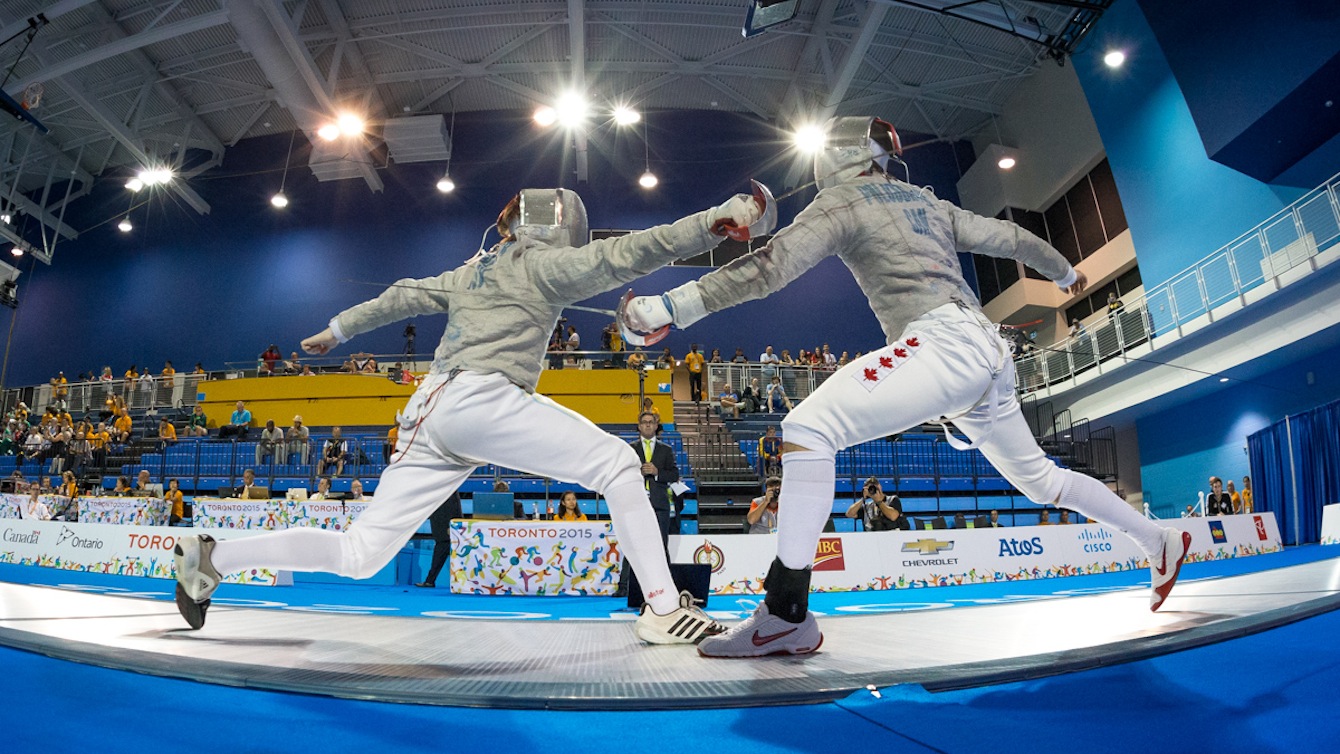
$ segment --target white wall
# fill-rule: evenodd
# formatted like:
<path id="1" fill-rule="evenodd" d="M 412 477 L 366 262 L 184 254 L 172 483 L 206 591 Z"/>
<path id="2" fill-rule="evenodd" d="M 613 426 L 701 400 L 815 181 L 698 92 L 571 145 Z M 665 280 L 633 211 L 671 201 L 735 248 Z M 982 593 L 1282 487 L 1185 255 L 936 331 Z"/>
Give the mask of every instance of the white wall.
<path id="1" fill-rule="evenodd" d="M 1105 152 L 1086 99 L 1072 66 L 1061 67 L 1047 60 L 1019 87 L 1004 107 L 995 127 L 989 124 L 973 138 L 974 151 L 981 156 L 957 184 L 964 208 L 993 217 L 1006 205 L 1035 211 L 1048 205 L 1075 181 L 1103 159 Z M 1001 171 L 996 164 L 997 151 L 1016 155 L 1018 163 L 1011 171 Z"/>

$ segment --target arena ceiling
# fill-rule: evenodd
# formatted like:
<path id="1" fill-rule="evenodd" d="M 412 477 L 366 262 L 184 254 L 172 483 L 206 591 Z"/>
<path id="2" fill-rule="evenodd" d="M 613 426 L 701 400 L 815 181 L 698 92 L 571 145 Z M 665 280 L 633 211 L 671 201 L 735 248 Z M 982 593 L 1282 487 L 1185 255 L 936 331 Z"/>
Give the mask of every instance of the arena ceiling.
<path id="1" fill-rule="evenodd" d="M 952 2 L 948 0 L 798 0 L 794 18 L 750 37 L 742 34 L 749 0 L 57 0 L 2 0 L 0 15 L 0 62 L 9 74 L 2 88 L 17 102 L 41 88 L 41 102 L 29 112 L 50 129 L 46 135 L 19 119 L 0 118 L 0 184 L 7 208 L 39 220 L 42 239 L 27 238 L 40 258 L 49 238 L 78 235 L 60 220 L 61 211 L 102 179 L 123 181 L 139 168 L 166 164 L 177 172 L 169 187 L 179 200 L 205 214 L 210 206 L 191 188 L 189 179 L 219 165 L 228 148 L 249 137 L 301 130 L 310 138 L 333 109 L 347 108 L 367 115 L 369 149 L 377 148 L 388 123 L 430 115 L 440 124 L 454 112 L 531 109 L 572 88 L 582 89 L 597 110 L 624 102 L 641 110 L 710 109 L 748 113 L 783 127 L 877 109 L 903 129 L 955 140 L 980 130 L 1036 67 L 1071 50 L 1111 0 Z M 381 178 L 364 162 L 340 174 L 309 165 L 319 178 L 362 180 L 378 191 Z M 417 159 L 436 156 L 430 143 Z"/>

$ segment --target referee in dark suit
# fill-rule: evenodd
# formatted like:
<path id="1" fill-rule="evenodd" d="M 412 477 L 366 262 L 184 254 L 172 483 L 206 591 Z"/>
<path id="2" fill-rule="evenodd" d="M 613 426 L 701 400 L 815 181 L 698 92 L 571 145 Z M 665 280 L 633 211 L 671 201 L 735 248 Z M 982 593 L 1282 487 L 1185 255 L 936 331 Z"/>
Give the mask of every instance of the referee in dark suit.
<path id="1" fill-rule="evenodd" d="M 641 462 L 641 470 L 652 508 L 656 515 L 668 557 L 668 541 L 671 513 L 671 502 L 669 485 L 679 481 L 679 473 L 672 448 L 656 439 L 660 431 L 660 420 L 654 412 L 646 411 L 639 415 L 638 425 L 639 437 L 630 443 Z M 621 568 L 620 582 L 615 596 L 626 596 L 631 572 L 625 561 L 625 567 Z"/>

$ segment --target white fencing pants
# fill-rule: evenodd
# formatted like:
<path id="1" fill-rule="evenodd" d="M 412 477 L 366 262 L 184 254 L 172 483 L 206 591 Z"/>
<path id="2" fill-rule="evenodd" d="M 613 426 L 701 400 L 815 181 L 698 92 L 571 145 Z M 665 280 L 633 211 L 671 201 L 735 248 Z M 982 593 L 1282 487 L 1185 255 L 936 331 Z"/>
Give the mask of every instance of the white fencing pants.
<path id="1" fill-rule="evenodd" d="M 388 563 L 425 519 L 481 464 L 489 463 L 587 487 L 605 496 L 622 553 L 636 569 L 648 603 L 657 614 L 667 614 L 678 606 L 655 515 L 648 499 L 636 452 L 627 444 L 597 427 L 585 418 L 540 395 L 528 393 L 500 375 L 464 372 L 451 379 L 438 374 L 424 380 L 403 411 L 396 453 L 382 476 L 370 505 L 344 533 L 298 528 L 216 544 L 211 561 L 220 574 L 254 568 L 331 572 L 354 578 L 368 578 Z"/>
<path id="2" fill-rule="evenodd" d="M 1046 457 L 1029 430 L 1014 394 L 1014 363 L 1007 357 L 1001 359 L 1000 340 L 991 323 L 975 313 L 950 304 L 938 308 L 909 324 L 899 341 L 860 358 L 833 374 L 782 421 L 784 440 L 816 453 L 784 453 L 785 474 L 779 503 L 778 556 L 788 568 L 809 567 L 833 503 L 834 475 L 827 471 L 825 494 L 815 494 L 817 479 L 806 478 L 811 468 L 825 474 L 824 465 L 813 462 L 822 456 L 831 462 L 838 450 L 949 417 L 1006 479 L 1036 504 L 1055 504 L 1065 487 L 1076 491 L 1065 501 L 1080 514 L 1128 533 L 1149 553 L 1161 544 L 1161 530 L 1102 485 L 1066 484 L 1075 473 L 1061 469 Z M 795 457 L 796 478 L 787 456 Z"/>

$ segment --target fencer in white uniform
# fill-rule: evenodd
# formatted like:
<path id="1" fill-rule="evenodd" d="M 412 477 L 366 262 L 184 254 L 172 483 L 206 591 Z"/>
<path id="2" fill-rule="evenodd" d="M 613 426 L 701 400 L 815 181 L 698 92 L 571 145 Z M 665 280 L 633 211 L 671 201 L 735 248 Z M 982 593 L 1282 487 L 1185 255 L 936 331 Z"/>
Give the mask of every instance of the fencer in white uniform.
<path id="1" fill-rule="evenodd" d="M 220 575 L 252 568 L 331 572 L 354 578 L 369 578 L 387 563 L 420 525 L 479 465 L 490 463 L 585 486 L 605 496 L 624 558 L 636 567 L 648 605 L 634 627 L 639 638 L 652 643 L 690 643 L 722 629 L 684 594 L 675 591 L 636 455 L 626 443 L 604 432 L 583 417 L 535 393 L 548 339 L 564 306 L 617 287 L 674 261 L 704 252 L 722 240 L 712 231 L 724 223 L 746 228 L 760 218 L 760 207 L 750 196 L 738 195 L 719 207 L 638 233 L 587 243 L 586 211 L 577 193 L 566 189 L 527 189 L 516 196 L 499 217 L 497 227 L 504 240 L 460 266 L 432 278 L 399 280 L 378 297 L 337 314 L 326 330 L 303 341 L 305 351 L 321 355 L 360 334 L 415 315 L 446 313 L 448 320 L 429 374 L 398 416 L 399 432 L 396 450 L 366 511 L 343 533 L 300 527 L 246 539 L 214 541 L 206 535 L 180 538 L 176 554 L 179 610 L 192 626 L 199 628 Z"/>
<path id="2" fill-rule="evenodd" d="M 882 326 L 888 344 L 837 371 L 786 416 L 777 557 L 766 578 L 767 598 L 751 617 L 727 633 L 703 641 L 698 650 L 709 657 L 814 652 L 823 638 L 807 606 L 811 563 L 834 496 L 836 451 L 929 422 L 952 422 L 972 443 L 950 437 L 957 449 L 976 448 L 1032 502 L 1068 508 L 1129 534 L 1150 558 L 1153 593 L 1151 609 L 1158 609 L 1171 588 L 1190 541 L 1189 535 L 1151 523 L 1095 479 L 1055 466 L 1038 446 L 1023 417 L 1015 395 L 1015 373 L 1008 349 L 962 276 L 956 251 L 1020 260 L 1074 295 L 1088 283 L 1053 247 L 1012 223 L 978 216 L 887 174 L 887 160 L 901 151 L 893 126 L 870 117 L 843 117 L 829 121 L 827 145 L 814 162 L 820 191 L 812 203 L 763 247 L 662 296 L 637 297 L 630 302 L 628 324 L 645 332 L 672 323 L 682 329 L 711 313 L 776 292 L 827 256 L 837 255 L 851 271 Z"/>

